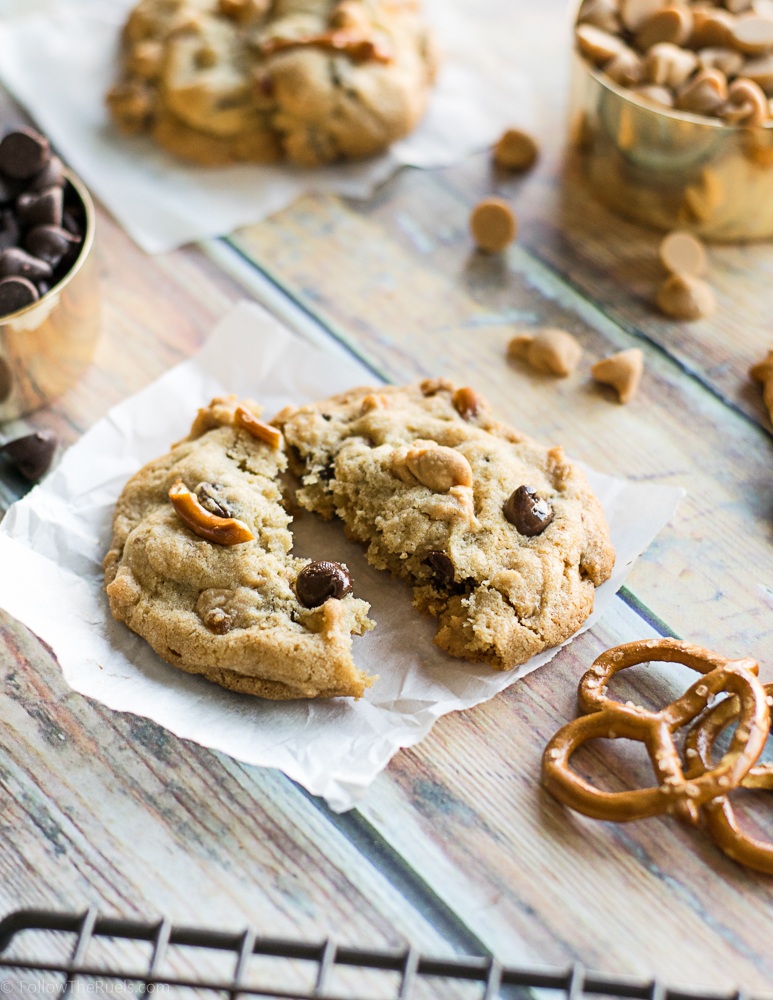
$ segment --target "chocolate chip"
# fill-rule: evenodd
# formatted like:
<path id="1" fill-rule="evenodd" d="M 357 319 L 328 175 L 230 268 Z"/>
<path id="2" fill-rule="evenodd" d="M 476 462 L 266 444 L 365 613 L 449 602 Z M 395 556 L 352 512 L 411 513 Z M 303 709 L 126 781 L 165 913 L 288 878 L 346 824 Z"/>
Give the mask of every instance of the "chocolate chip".
<path id="1" fill-rule="evenodd" d="M 341 564 L 329 561 L 314 561 L 307 565 L 299 574 L 296 581 L 296 594 L 301 604 L 307 608 L 315 608 L 321 606 L 329 598 L 341 599 L 352 591 L 352 580 L 347 568 Z"/>
<path id="2" fill-rule="evenodd" d="M 32 192 L 41 191 L 51 186 L 63 187 L 66 181 L 64 165 L 59 157 L 52 155 L 48 163 L 39 174 L 36 175 L 28 185 L 28 190 Z"/>
<path id="3" fill-rule="evenodd" d="M 15 216 L 11 210 L 5 210 L 0 215 L 0 250 L 9 248 L 17 245 L 20 239 L 21 231 Z"/>
<path id="4" fill-rule="evenodd" d="M 63 210 L 62 225 L 67 231 L 74 235 L 79 236 L 85 230 L 85 224 L 78 219 L 74 212 L 69 209 Z"/>
<path id="5" fill-rule="evenodd" d="M 0 277 L 24 277 L 33 282 L 48 280 L 52 275 L 52 270 L 49 264 L 42 260 L 33 256 L 17 247 L 13 247 L 3 250 L 0 254 Z"/>
<path id="6" fill-rule="evenodd" d="M 200 504 L 209 512 L 219 517 L 226 518 L 234 517 L 234 513 L 226 501 L 219 496 L 218 491 L 218 487 L 216 484 L 203 482 L 197 486 L 195 492 Z"/>
<path id="7" fill-rule="evenodd" d="M 8 277 L 0 280 L 0 316 L 7 316 L 31 304 L 39 299 L 38 290 L 32 282 L 22 277 Z"/>
<path id="8" fill-rule="evenodd" d="M 438 550 L 431 550 L 423 562 L 431 569 L 439 584 L 446 587 L 454 583 L 455 577 L 455 568 L 453 562 L 447 554 Z"/>
<path id="9" fill-rule="evenodd" d="M 15 467 L 20 474 L 33 483 L 43 477 L 50 467 L 57 445 L 56 435 L 51 430 L 41 430 L 24 436 L 7 443 L 0 448 L 0 454 Z"/>
<path id="10" fill-rule="evenodd" d="M 12 179 L 4 177 L 0 174 L 0 203 L 7 204 L 13 201 L 18 196 L 20 189 L 20 184 Z"/>
<path id="11" fill-rule="evenodd" d="M 23 226 L 31 226 L 46 225 L 61 226 L 63 210 L 63 188 L 53 186 L 40 191 L 21 194 L 16 201 L 17 218 Z"/>
<path id="12" fill-rule="evenodd" d="M 554 514 L 551 506 L 548 501 L 540 497 L 535 488 L 523 485 L 516 489 L 503 505 L 503 512 L 506 519 L 523 535 L 531 537 L 538 535 L 544 531 L 553 520 Z"/>
<path id="13" fill-rule="evenodd" d="M 70 248 L 80 243 L 80 239 L 74 236 L 59 226 L 47 225 L 43 225 L 33 228 L 27 235 L 24 241 L 24 246 L 31 254 L 44 260 L 53 267 L 57 266 Z"/>
<path id="14" fill-rule="evenodd" d="M 40 173 L 47 165 L 51 156 L 48 140 L 43 136 L 31 129 L 24 128 L 7 134 L 0 142 L 0 169 L 11 178 L 20 179 L 31 178 Z"/>

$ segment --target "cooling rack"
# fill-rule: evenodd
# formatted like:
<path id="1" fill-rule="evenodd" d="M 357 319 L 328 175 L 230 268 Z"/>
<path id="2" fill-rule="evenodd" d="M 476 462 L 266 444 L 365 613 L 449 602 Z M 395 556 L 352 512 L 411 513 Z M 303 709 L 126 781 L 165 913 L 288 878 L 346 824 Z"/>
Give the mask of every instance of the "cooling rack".
<path id="1" fill-rule="evenodd" d="M 263 936 L 248 930 L 240 933 L 173 925 L 167 920 L 142 921 L 101 916 L 94 908 L 78 913 L 32 910 L 16 911 L 0 921 L 0 994 L 28 993 L 31 1000 L 52 994 L 72 1000 L 79 995 L 157 994 L 175 997 L 193 989 L 203 996 L 218 995 L 232 1000 L 253 997 L 299 1000 L 403 1000 L 443 997 L 451 984 L 468 984 L 480 1000 L 528 997 L 532 990 L 549 991 L 539 995 L 576 1000 L 587 996 L 637 998 L 644 1000 L 759 1000 L 745 993 L 708 993 L 671 989 L 657 981 L 632 981 L 589 973 L 580 963 L 564 969 L 531 969 L 501 964 L 493 958 L 471 957 L 431 958 L 410 947 L 403 950 L 377 950 L 341 945 L 330 940 L 307 942 Z M 380 972 L 385 978 L 369 991 L 336 991 L 333 979 L 340 969 Z M 274 969 L 271 981 L 258 981 L 248 966 L 257 957 L 282 960 L 282 970 Z M 203 970 L 204 958 L 216 955 L 230 967 L 228 974 Z M 23 942 L 32 931 L 47 954 L 24 954 Z M 145 958 L 140 964 L 120 947 L 126 943 L 145 946 Z M 289 985 L 304 977 L 309 981 L 307 986 Z M 100 958 L 88 957 L 97 950 Z"/>

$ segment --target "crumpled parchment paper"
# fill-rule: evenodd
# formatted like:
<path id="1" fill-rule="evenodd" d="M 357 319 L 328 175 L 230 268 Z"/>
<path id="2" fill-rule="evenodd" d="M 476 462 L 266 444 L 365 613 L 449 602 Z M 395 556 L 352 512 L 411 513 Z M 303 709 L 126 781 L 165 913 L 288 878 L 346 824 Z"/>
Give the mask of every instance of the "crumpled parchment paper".
<path id="1" fill-rule="evenodd" d="M 302 403 L 374 381 L 372 374 L 348 356 L 325 354 L 291 334 L 259 306 L 243 302 L 220 323 L 203 350 L 109 412 L 69 450 L 47 480 L 10 509 L 0 525 L 0 604 L 53 648 L 70 687 L 113 708 L 150 718 L 174 733 L 252 764 L 279 768 L 339 812 L 354 807 L 398 749 L 418 743 L 441 715 L 479 704 L 550 660 L 558 651 L 549 650 L 508 674 L 448 657 L 432 644 L 436 624 L 411 608 L 409 587 L 368 567 L 358 546 L 346 540 L 341 527 L 304 514 L 294 524 L 296 554 L 347 562 L 354 577 L 357 595 L 370 601 L 376 629 L 353 642 L 357 663 L 380 679 L 359 702 L 344 699 L 274 703 L 232 693 L 167 665 L 138 637 L 111 618 L 102 587 L 101 562 L 110 538 L 113 506 L 126 480 L 142 465 L 187 433 L 196 408 L 224 390 L 259 399 L 269 416 L 288 403 Z M 605 612 L 637 558 L 672 515 L 683 491 L 655 485 L 631 483 L 589 471 L 589 478 L 606 511 L 617 556 L 613 578 L 597 590 L 595 611 L 583 628 L 588 628 Z"/>
<path id="2" fill-rule="evenodd" d="M 242 165 L 218 169 L 186 165 L 156 147 L 147 137 L 122 137 L 110 124 L 103 99 L 116 74 L 119 30 L 134 0 L 0 0 L 0 80 L 28 111 L 65 159 L 142 249 L 152 253 L 168 251 L 188 242 L 231 233 L 236 227 L 259 221 L 308 192 L 330 192 L 363 199 L 400 167 L 408 165 L 424 168 L 448 165 L 493 143 L 506 126 L 529 126 L 531 91 L 522 74 L 492 69 L 482 39 L 476 41 L 475 19 L 444 0 L 425 0 L 428 16 L 438 35 L 443 56 L 440 72 L 427 115 L 414 132 L 382 155 L 366 162 L 311 169 L 283 166 Z"/>

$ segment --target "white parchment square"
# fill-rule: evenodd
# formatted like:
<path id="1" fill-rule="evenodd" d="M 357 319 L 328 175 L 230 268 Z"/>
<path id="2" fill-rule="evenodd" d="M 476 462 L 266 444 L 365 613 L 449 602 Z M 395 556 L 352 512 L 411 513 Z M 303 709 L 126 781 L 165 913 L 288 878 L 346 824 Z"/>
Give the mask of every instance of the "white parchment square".
<path id="1" fill-rule="evenodd" d="M 557 650 L 545 652 L 508 674 L 450 658 L 432 644 L 436 624 L 411 608 L 409 588 L 368 566 L 359 547 L 346 540 L 341 527 L 304 514 L 293 525 L 296 554 L 347 562 L 354 576 L 357 595 L 370 601 L 377 629 L 353 642 L 357 665 L 381 678 L 360 702 L 342 699 L 274 703 L 229 692 L 165 664 L 141 639 L 111 619 L 102 587 L 101 562 L 109 543 L 113 506 L 126 480 L 145 462 L 167 451 L 170 443 L 186 434 L 196 408 L 223 390 L 258 399 L 270 415 L 289 403 L 302 403 L 374 381 L 373 375 L 352 358 L 324 353 L 293 335 L 257 305 L 242 302 L 218 326 L 201 352 L 114 408 L 75 444 L 44 482 L 11 508 L 0 525 L 0 606 L 26 624 L 54 650 L 70 687 L 114 709 L 148 717 L 178 735 L 252 764 L 279 768 L 340 812 L 354 806 L 397 750 L 422 740 L 439 716 L 483 702 L 553 657 Z M 590 627 L 610 605 L 633 564 L 674 511 L 683 491 L 655 485 L 630 483 L 588 470 L 589 481 L 605 508 L 617 557 L 613 578 L 597 590 L 595 611 L 583 628 Z"/>
<path id="2" fill-rule="evenodd" d="M 122 137 L 110 124 L 103 97 L 117 74 L 119 30 L 135 0 L 0 0 L 0 80 L 28 111 L 63 156 L 131 236 L 146 252 L 164 252 L 189 242 L 230 233 L 239 226 L 255 223 L 309 192 L 329 192 L 364 199 L 403 165 L 428 168 L 448 165 L 492 144 L 506 126 L 530 126 L 531 89 L 521 72 L 494 69 L 473 17 L 444 0 L 425 0 L 430 20 L 439 37 L 442 54 L 440 73 L 426 115 L 416 130 L 382 155 L 364 162 L 312 169 L 289 166 L 241 165 L 217 169 L 188 165 L 157 148 L 148 137 Z"/>

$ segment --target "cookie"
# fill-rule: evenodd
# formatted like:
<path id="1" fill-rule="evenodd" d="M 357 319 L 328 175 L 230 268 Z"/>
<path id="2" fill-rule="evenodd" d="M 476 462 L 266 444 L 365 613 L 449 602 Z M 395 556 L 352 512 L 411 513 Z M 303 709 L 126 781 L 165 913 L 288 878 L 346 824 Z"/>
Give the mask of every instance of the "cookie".
<path id="1" fill-rule="evenodd" d="M 310 406 L 284 409 L 273 422 L 283 430 L 293 471 L 302 479 L 296 500 L 306 509 L 343 520 L 349 535 L 364 544 L 369 562 L 412 583 L 415 607 L 440 619 L 435 642 L 450 654 L 509 670 L 572 635 L 592 612 L 595 589 L 610 576 L 615 557 L 604 515 L 581 470 L 565 458 L 560 448 L 546 448 L 492 418 L 487 403 L 469 388 L 458 389 L 444 380 L 429 380 L 412 386 L 357 389 Z"/>
<path id="2" fill-rule="evenodd" d="M 233 690 L 272 699 L 348 696 L 360 697 L 373 680 L 354 666 L 350 638 L 373 627 L 367 616 L 369 605 L 353 596 L 347 567 L 291 556 L 290 517 L 284 509 L 280 478 L 287 465 L 281 433 L 259 421 L 260 407 L 228 397 L 217 399 L 199 413 L 189 436 L 143 468 L 127 483 L 116 506 L 111 547 L 104 561 L 106 591 L 113 616 L 144 638 L 165 661 Z"/>
<path id="3" fill-rule="evenodd" d="M 127 134 L 149 133 L 159 145 L 182 158 L 210 166 L 245 161 L 268 163 L 284 159 L 307 166 L 371 156 L 410 132 L 423 114 L 436 67 L 431 40 L 413 0 L 395 4 L 389 0 L 240 0 L 139 0 L 123 30 L 121 77 L 107 95 L 107 104 L 117 126 Z"/>

